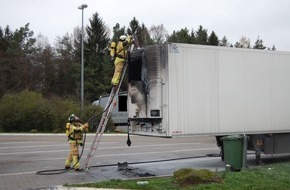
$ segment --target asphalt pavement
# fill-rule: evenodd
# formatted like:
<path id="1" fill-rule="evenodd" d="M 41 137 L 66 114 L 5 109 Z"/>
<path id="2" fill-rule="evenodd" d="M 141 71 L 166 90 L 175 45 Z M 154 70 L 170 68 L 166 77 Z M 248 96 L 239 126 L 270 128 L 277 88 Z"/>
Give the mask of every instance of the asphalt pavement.
<path id="1" fill-rule="evenodd" d="M 198 169 L 207 169 L 215 171 L 224 171 L 224 163 L 220 158 L 215 156 L 219 154 L 219 149 L 216 145 L 215 138 L 210 136 L 197 136 L 185 137 L 179 136 L 172 138 L 163 138 L 139 136 L 131 136 L 132 145 L 129 147 L 126 145 L 127 135 L 122 134 L 108 135 L 104 135 L 91 163 L 90 171 L 84 172 L 78 172 L 70 170 L 60 174 L 57 174 L 59 170 L 63 169 L 65 160 L 69 152 L 69 146 L 65 134 L 0 134 L 0 190 L 16 190 L 21 189 L 25 190 L 48 189 L 64 189 L 63 185 L 90 182 L 94 182 L 115 179 L 126 179 L 162 176 L 171 176 L 175 170 L 186 167 Z M 93 140 L 94 134 L 88 134 L 85 146 L 80 162 L 84 166 L 90 146 Z M 249 165 L 254 164 L 254 158 L 252 154 L 248 158 Z M 289 155 L 284 155 L 284 159 L 289 159 Z"/>

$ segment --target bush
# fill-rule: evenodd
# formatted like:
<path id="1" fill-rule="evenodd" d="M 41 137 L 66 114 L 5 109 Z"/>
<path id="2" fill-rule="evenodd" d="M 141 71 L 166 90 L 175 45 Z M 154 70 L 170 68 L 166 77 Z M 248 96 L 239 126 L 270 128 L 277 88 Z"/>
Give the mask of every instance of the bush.
<path id="1" fill-rule="evenodd" d="M 51 106 L 55 110 L 56 116 L 55 124 L 54 125 L 54 129 L 52 132 L 60 133 L 61 132 L 65 132 L 65 125 L 68 121 L 68 117 L 72 114 L 74 114 L 78 116 L 80 115 L 80 111 L 79 107 L 80 107 L 77 102 L 70 99 L 67 99 L 65 100 L 58 97 L 53 97 L 49 99 L 49 102 Z"/>
<path id="2" fill-rule="evenodd" d="M 47 132 L 52 131 L 55 121 L 56 115 L 54 111 L 51 107 L 46 99 L 42 95 L 35 92 L 31 92 L 26 90 L 16 94 L 8 94 L 3 96 L 0 103 L 0 127 L 3 131 L 8 132 L 28 132 L 32 130 Z"/>
<path id="3" fill-rule="evenodd" d="M 40 93 L 25 90 L 17 94 L 7 94 L 2 97 L 0 101 L 0 132 L 49 132 L 60 133 L 65 132 L 65 126 L 68 121 L 68 117 L 72 114 L 77 115 L 83 122 L 87 122 L 90 118 L 90 131 L 95 132 L 96 128 L 99 123 L 103 109 L 99 106 L 94 106 L 90 105 L 84 106 L 84 111 L 82 115 L 80 111 L 80 106 L 77 102 L 70 99 L 62 99 L 58 97 L 53 97 L 48 100 L 43 97 Z M 112 131 L 114 127 L 113 122 L 109 119 L 107 130 Z M 97 118 L 96 115 L 100 115 Z"/>

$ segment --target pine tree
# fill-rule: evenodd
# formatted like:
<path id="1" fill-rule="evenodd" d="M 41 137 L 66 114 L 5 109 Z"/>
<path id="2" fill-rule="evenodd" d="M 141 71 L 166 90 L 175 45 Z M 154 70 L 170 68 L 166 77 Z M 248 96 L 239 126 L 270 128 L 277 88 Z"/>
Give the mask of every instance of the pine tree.
<path id="1" fill-rule="evenodd" d="M 196 32 L 196 42 L 197 44 L 201 44 L 205 45 L 208 44 L 208 38 L 207 29 L 205 29 L 200 25 L 197 31 Z"/>
<path id="2" fill-rule="evenodd" d="M 108 47 L 109 43 L 108 30 L 105 24 L 101 18 L 100 18 L 98 13 L 95 13 L 89 21 L 91 25 L 86 27 L 87 38 L 85 42 L 85 77 L 84 75 L 85 83 L 85 89 L 86 99 L 92 102 L 101 95 L 105 94 L 105 93 L 109 92 L 111 79 L 110 79 L 113 73 L 111 72 L 113 65 L 109 64 L 107 51 L 105 49 Z"/>
<path id="3" fill-rule="evenodd" d="M 185 28 L 180 30 L 181 31 L 173 31 L 173 34 L 168 36 L 167 40 L 168 42 L 179 43 L 192 43 L 192 33 L 190 36 L 189 31 L 185 26 Z"/>
<path id="4" fill-rule="evenodd" d="M 208 43 L 209 45 L 218 46 L 219 45 L 219 41 L 218 37 L 213 30 L 212 32 L 208 39 Z"/>
<path id="5" fill-rule="evenodd" d="M 220 39 L 219 46 L 221 46 L 230 47 L 230 43 L 229 43 L 227 38 L 226 37 L 225 35 L 222 39 L 221 41 Z"/>
<path id="6" fill-rule="evenodd" d="M 25 89 L 30 89 L 31 87 L 31 72 L 30 72 L 33 65 L 32 58 L 35 51 L 34 45 L 37 40 L 33 37 L 34 33 L 29 28 L 29 22 L 25 26 L 15 30 L 13 33 L 10 29 L 8 25 L 4 30 L 0 28 L 0 73 L 1 77 L 0 88 L 0 93 L 1 97 L 6 91 L 6 93 L 10 91 L 18 92 Z"/>
<path id="7" fill-rule="evenodd" d="M 133 19 L 130 21 L 129 26 L 127 29 L 127 34 L 129 35 L 136 34 L 139 38 L 139 36 L 141 32 L 141 25 L 140 27 L 139 22 L 134 16 Z"/>
<path id="8" fill-rule="evenodd" d="M 253 49 L 266 49 L 266 48 L 263 44 L 263 40 L 259 38 L 259 35 L 256 41 L 254 47 L 253 45 Z"/>
<path id="9" fill-rule="evenodd" d="M 117 42 L 118 40 L 121 35 L 125 35 L 125 26 L 121 28 L 119 23 L 117 23 L 113 28 L 113 34 L 112 41 Z"/>
<path id="10" fill-rule="evenodd" d="M 129 26 L 127 29 L 127 33 L 128 35 L 132 35 L 134 38 L 138 38 L 134 40 L 137 40 L 138 42 L 140 47 L 147 46 L 145 45 L 153 44 L 153 42 L 150 37 L 149 32 L 146 26 L 143 24 L 140 26 L 139 22 L 134 16 L 133 19 L 130 21 Z"/>

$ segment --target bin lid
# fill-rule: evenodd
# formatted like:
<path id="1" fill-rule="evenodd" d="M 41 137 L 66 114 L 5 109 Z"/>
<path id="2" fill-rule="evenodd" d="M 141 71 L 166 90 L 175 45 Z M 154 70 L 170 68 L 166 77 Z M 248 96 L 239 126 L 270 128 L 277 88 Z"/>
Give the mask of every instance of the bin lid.
<path id="1" fill-rule="evenodd" d="M 230 136 L 225 136 L 220 139 L 223 141 L 234 141 L 238 140 L 243 139 L 243 136 L 239 135 L 228 135 Z"/>

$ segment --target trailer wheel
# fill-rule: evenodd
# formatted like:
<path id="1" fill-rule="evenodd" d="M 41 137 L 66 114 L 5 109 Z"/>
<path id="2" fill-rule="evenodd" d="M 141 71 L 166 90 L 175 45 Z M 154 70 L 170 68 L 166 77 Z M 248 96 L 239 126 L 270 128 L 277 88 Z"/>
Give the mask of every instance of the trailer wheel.
<path id="1" fill-rule="evenodd" d="M 224 150 L 223 143 L 221 139 L 223 136 L 216 136 L 216 139 L 217 145 L 220 149 L 220 153 L 221 161 L 224 161 Z"/>

